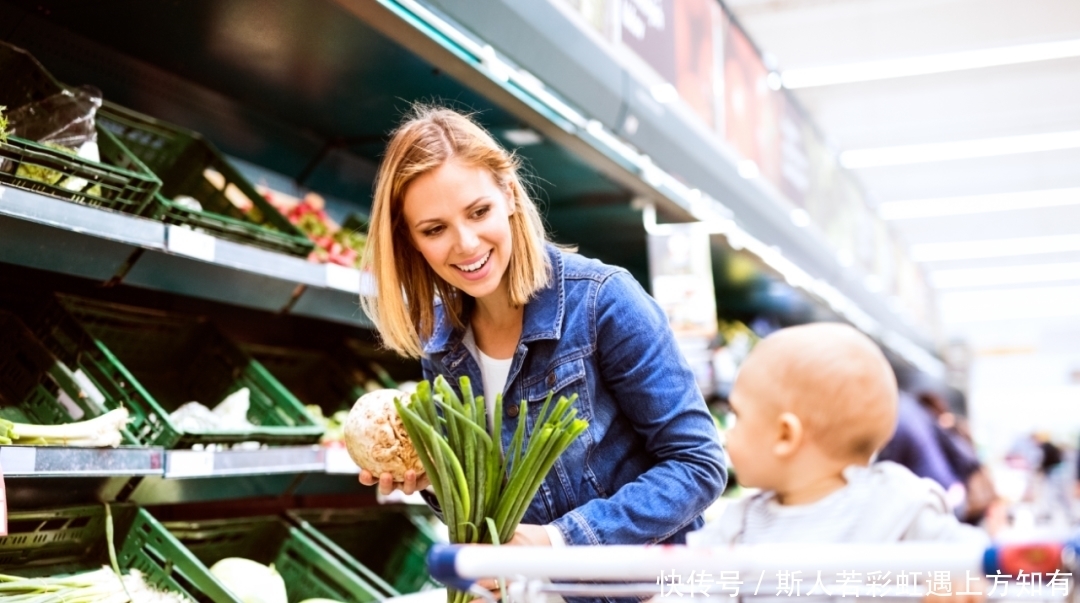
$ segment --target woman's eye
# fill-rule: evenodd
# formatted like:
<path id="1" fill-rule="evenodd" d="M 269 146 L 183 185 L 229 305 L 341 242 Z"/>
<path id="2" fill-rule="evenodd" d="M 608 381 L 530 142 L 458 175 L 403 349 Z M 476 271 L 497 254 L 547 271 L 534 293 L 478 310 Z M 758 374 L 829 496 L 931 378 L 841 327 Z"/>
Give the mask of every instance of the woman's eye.
<path id="1" fill-rule="evenodd" d="M 442 232 L 443 228 L 441 225 L 436 227 L 430 228 L 422 232 L 422 234 L 427 237 L 432 237 L 436 236 Z"/>
<path id="2" fill-rule="evenodd" d="M 490 206 L 484 206 L 477 209 L 474 213 L 474 218 L 481 218 L 485 216 L 490 210 Z"/>

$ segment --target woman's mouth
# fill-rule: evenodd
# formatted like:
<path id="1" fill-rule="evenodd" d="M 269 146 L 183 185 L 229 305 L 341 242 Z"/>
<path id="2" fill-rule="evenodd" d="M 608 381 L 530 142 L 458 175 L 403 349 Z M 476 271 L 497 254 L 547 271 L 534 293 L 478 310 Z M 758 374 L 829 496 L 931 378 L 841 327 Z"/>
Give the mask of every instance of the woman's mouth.
<path id="1" fill-rule="evenodd" d="M 454 267 L 463 272 L 468 273 L 473 273 L 479 270 L 485 266 L 491 257 L 492 251 L 489 250 L 485 255 L 475 262 L 470 264 L 455 264 Z"/>

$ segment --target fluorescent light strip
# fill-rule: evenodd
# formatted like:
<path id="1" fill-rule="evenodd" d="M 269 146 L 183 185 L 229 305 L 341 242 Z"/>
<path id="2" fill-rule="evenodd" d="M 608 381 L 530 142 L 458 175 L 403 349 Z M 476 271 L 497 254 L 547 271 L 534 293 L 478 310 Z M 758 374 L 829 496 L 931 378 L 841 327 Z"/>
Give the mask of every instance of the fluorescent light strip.
<path id="1" fill-rule="evenodd" d="M 1075 280 L 1080 281 L 1080 262 L 986 268 L 938 270 L 930 273 L 929 277 L 933 286 L 938 289 L 955 289 L 1054 282 Z"/>
<path id="2" fill-rule="evenodd" d="M 1080 148 L 1080 130 L 1027 135 L 888 147 L 850 150 L 840 153 L 840 162 L 843 167 L 850 169 L 912 164 L 1017 154 L 1076 148 Z"/>
<path id="3" fill-rule="evenodd" d="M 938 302 L 943 322 L 951 324 L 998 321 L 1022 318 L 1026 320 L 1047 317 L 1080 316 L 1080 286 L 1058 286 L 1052 287 L 993 290 L 983 290 L 971 292 L 956 292 L 941 295 Z"/>
<path id="4" fill-rule="evenodd" d="M 993 48 L 908 58 L 864 62 L 841 65 L 787 70 L 782 73 L 783 86 L 792 89 L 879 80 L 1033 62 L 1080 56 L 1080 39 L 1017 46 Z"/>
<path id="5" fill-rule="evenodd" d="M 911 247 L 911 259 L 917 262 L 928 262 L 1013 256 L 1080 251 L 1080 234 L 1049 236 L 939 243 L 916 244 Z"/>
<path id="6" fill-rule="evenodd" d="M 878 207 L 878 212 L 883 220 L 896 220 L 1005 211 L 1080 204 L 1080 188 L 1065 188 L 970 196 L 933 198 L 883 202 Z"/>

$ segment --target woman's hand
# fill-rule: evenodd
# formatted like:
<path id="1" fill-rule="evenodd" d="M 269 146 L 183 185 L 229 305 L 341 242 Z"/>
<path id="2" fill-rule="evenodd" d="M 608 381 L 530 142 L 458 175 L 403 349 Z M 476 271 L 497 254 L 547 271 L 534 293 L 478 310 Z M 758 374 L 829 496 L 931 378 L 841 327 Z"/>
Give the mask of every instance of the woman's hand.
<path id="1" fill-rule="evenodd" d="M 551 546 L 551 542 L 546 529 L 542 525 L 528 524 L 519 524 L 510 540 L 503 544 L 514 546 Z M 483 579 L 477 581 L 477 585 L 490 591 L 494 594 L 496 598 L 502 599 L 502 594 L 498 589 L 498 582 L 494 579 Z M 487 603 L 480 599 L 475 599 L 469 603 Z"/>
<path id="2" fill-rule="evenodd" d="M 529 546 L 552 546 L 552 544 L 547 530 L 544 526 L 532 524 L 519 524 L 512 538 L 506 544 L 510 545 Z"/>
<path id="3" fill-rule="evenodd" d="M 406 471 L 404 482 L 395 482 L 391 473 L 385 472 L 377 479 L 369 470 L 362 469 L 359 476 L 359 482 L 366 486 L 378 485 L 380 495 L 388 495 L 396 489 L 400 489 L 405 495 L 410 495 L 429 486 L 430 482 L 425 473 L 418 473 L 412 470 Z"/>

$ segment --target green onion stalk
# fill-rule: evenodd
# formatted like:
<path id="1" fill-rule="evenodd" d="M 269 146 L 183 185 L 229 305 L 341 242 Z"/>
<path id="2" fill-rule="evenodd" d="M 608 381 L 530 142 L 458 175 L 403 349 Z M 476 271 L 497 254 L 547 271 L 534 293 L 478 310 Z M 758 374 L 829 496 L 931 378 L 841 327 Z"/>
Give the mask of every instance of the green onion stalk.
<path id="1" fill-rule="evenodd" d="M 534 422 L 532 433 L 526 438 L 527 401 L 522 401 L 518 420 L 508 450 L 504 450 L 501 437 L 503 401 L 501 395 L 495 398 L 493 425 L 488 425 L 485 398 L 473 395 L 469 377 L 460 377 L 460 397 L 441 375 L 432 383 L 423 380 L 407 403 L 400 399 L 395 402 L 396 409 L 417 452 L 441 507 L 452 544 L 496 544 L 509 542 L 544 479 L 557 459 L 588 426 L 587 421 L 576 417 L 576 394 L 553 401 L 553 392 L 548 394 Z M 448 588 L 448 603 L 465 603 L 475 597 L 470 594 Z"/>

